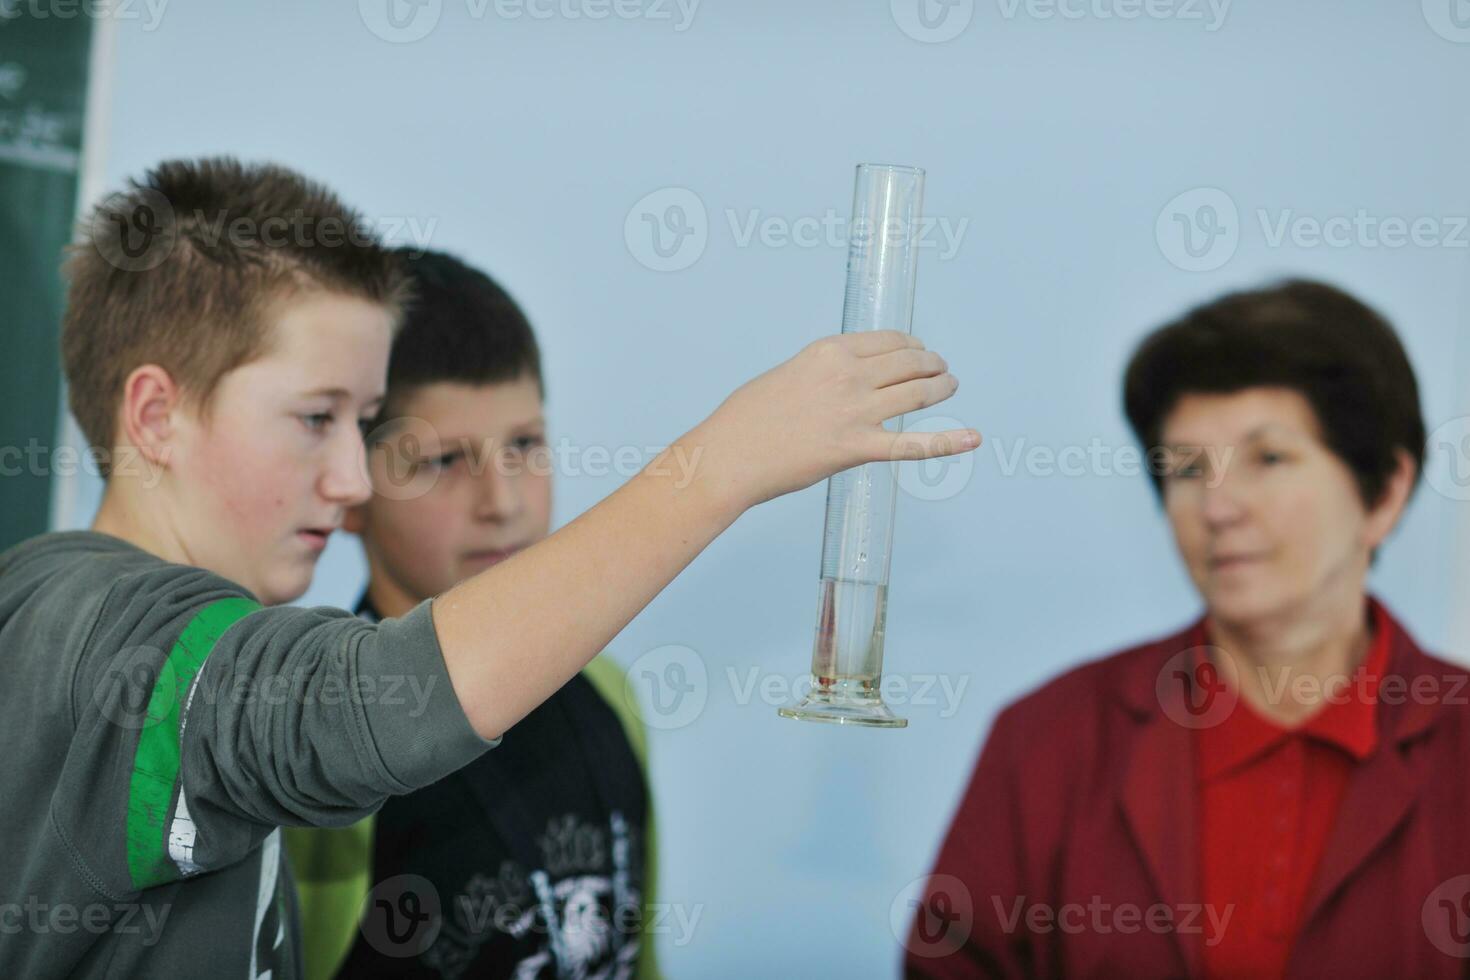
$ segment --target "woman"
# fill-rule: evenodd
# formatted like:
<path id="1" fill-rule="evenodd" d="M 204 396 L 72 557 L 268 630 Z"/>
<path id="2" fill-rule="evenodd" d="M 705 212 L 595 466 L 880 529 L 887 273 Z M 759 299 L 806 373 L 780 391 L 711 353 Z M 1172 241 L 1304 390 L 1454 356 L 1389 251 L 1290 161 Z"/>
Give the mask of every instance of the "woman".
<path id="1" fill-rule="evenodd" d="M 1000 713 L 945 841 L 907 944 L 906 974 L 913 977 L 1432 977 L 1465 976 L 1470 959 L 1470 719 L 1465 672 L 1425 654 L 1365 584 L 1374 555 L 1398 522 L 1422 467 L 1425 435 L 1414 374 L 1392 327 L 1359 301 L 1327 285 L 1294 280 L 1275 287 L 1225 296 L 1158 330 L 1139 346 L 1126 372 L 1124 405 L 1137 437 L 1162 463 L 1153 476 L 1178 549 L 1206 609 L 1183 631 L 1076 668 Z"/>

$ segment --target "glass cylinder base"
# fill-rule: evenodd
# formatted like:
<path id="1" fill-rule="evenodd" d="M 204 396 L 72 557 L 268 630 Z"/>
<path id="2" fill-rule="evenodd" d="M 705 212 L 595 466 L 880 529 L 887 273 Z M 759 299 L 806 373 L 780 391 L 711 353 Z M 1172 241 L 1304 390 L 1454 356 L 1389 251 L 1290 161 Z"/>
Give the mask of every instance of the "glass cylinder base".
<path id="1" fill-rule="evenodd" d="M 907 719 L 896 716 L 871 687 L 858 692 L 843 691 L 840 687 L 822 685 L 814 680 L 812 691 L 797 704 L 778 708 L 779 716 L 790 719 L 870 727 L 905 728 L 908 723 Z"/>

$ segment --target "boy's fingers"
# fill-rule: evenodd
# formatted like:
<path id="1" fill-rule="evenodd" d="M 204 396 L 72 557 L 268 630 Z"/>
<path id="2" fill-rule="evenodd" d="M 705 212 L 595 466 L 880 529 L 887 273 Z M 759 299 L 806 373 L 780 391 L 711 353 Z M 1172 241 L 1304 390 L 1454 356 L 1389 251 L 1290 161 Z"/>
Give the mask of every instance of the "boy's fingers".
<path id="1" fill-rule="evenodd" d="M 915 348 L 907 348 L 868 358 L 862 363 L 875 388 L 882 388 L 921 378 L 935 377 L 948 371 L 947 362 L 936 352 Z"/>
<path id="2" fill-rule="evenodd" d="M 953 374 L 943 373 L 934 376 L 919 378 L 882 388 L 875 393 L 877 407 L 882 421 L 935 405 L 951 397 L 958 388 L 959 381 Z"/>
<path id="3" fill-rule="evenodd" d="M 871 357 L 909 348 L 923 348 L 923 343 L 917 338 L 903 332 L 894 330 L 879 330 L 840 335 L 851 351 L 860 357 Z"/>
<path id="4" fill-rule="evenodd" d="M 888 460 L 920 460 L 954 455 L 975 450 L 981 443 L 983 436 L 975 429 L 957 429 L 940 432 L 915 432 L 885 433 L 887 444 L 886 452 Z"/>

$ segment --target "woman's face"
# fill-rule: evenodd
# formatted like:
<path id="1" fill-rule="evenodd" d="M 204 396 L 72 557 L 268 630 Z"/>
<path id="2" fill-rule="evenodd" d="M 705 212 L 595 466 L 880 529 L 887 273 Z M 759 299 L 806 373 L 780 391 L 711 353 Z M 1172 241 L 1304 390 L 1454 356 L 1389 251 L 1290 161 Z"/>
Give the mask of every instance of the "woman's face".
<path id="1" fill-rule="evenodd" d="M 1218 622 L 1242 625 L 1312 607 L 1315 600 L 1350 597 L 1363 592 L 1371 553 L 1392 527 L 1402 501 L 1387 493 L 1384 504 L 1370 513 L 1361 498 L 1351 469 L 1324 444 L 1315 413 L 1304 395 L 1284 387 L 1258 387 L 1227 394 L 1190 394 L 1183 396 L 1165 420 L 1161 440 L 1165 450 L 1164 503 L 1179 552 L 1209 611 Z"/>

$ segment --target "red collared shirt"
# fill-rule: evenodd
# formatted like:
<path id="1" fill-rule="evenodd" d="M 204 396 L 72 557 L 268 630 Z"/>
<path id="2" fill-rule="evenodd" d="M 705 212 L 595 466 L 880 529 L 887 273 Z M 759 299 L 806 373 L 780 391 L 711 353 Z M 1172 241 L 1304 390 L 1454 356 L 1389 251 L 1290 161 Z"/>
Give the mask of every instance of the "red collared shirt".
<path id="1" fill-rule="evenodd" d="M 1387 664 L 1390 631 L 1381 608 L 1374 617 L 1373 637 L 1368 656 L 1348 683 L 1323 685 L 1329 703 L 1298 728 L 1284 728 L 1260 715 L 1241 698 L 1223 723 L 1198 730 L 1196 741 L 1201 812 L 1201 885 L 1204 902 L 1220 915 L 1232 905 L 1231 916 L 1216 945 L 1205 945 L 1203 959 L 1206 977 L 1280 978 L 1300 925 L 1298 920 L 1353 767 L 1371 754 L 1377 743 L 1376 711 L 1378 682 Z M 1291 696 L 1279 672 L 1269 671 L 1264 678 L 1270 689 Z"/>

